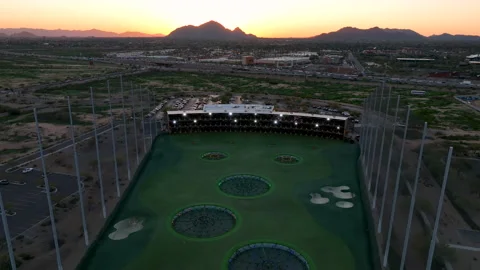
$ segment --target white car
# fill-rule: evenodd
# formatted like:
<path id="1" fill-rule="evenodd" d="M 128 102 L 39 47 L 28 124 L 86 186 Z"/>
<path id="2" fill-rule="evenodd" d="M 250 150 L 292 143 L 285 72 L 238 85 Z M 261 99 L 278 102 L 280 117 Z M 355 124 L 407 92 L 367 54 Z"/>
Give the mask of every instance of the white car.
<path id="1" fill-rule="evenodd" d="M 28 173 L 32 171 L 34 169 L 32 168 L 24 168 L 22 171 L 22 173 Z"/>

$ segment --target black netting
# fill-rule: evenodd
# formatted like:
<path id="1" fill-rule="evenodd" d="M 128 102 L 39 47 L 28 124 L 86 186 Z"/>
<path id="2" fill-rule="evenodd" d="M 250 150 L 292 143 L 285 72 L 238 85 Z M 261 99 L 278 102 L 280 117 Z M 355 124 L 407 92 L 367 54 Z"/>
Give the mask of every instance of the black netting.
<path id="1" fill-rule="evenodd" d="M 236 224 L 236 217 L 230 210 L 221 207 L 206 205 L 200 205 L 184 209 L 175 215 L 172 222 L 173 229 L 178 233 L 188 237 L 197 238 L 210 238 L 222 235 L 233 229 Z"/>
<path id="2" fill-rule="evenodd" d="M 244 197 L 248 197 L 257 196 L 267 193 L 271 187 L 269 183 L 263 178 L 258 176 L 252 175 L 233 175 L 235 176 L 230 176 L 223 179 L 221 181 L 219 184 L 220 190 L 227 194 L 234 196 Z"/>
<path id="3" fill-rule="evenodd" d="M 248 269 L 261 270 L 305 270 L 310 268 L 306 260 L 296 251 L 288 247 L 282 245 L 271 243 L 258 243 L 254 244 L 248 245 L 237 250 L 231 257 L 228 262 L 228 270 L 244 270 Z"/>

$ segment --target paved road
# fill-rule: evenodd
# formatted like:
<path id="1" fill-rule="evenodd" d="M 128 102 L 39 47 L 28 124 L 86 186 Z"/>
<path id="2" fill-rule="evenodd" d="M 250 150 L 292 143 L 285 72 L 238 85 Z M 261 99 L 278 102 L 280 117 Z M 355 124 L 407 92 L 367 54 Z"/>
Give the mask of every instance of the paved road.
<path id="1" fill-rule="evenodd" d="M 16 216 L 7 217 L 7 221 L 9 226 L 11 238 L 23 232 L 44 219 L 49 215 L 46 195 L 41 188 L 36 187 L 43 179 L 42 171 L 34 170 L 29 173 L 23 174 L 19 171 L 11 173 L 7 173 L 2 170 L 0 173 L 0 178 L 12 181 L 22 181 L 27 183 L 24 185 L 15 185 L 11 183 L 8 185 L 1 185 L 0 189 L 3 199 L 5 205 L 10 205 L 12 210 L 16 212 Z M 50 184 L 55 186 L 58 191 L 51 194 L 52 198 L 64 198 L 78 191 L 76 178 L 68 175 L 52 173 L 48 177 Z M 0 237 L 4 236 L 3 226 L 0 221 Z"/>

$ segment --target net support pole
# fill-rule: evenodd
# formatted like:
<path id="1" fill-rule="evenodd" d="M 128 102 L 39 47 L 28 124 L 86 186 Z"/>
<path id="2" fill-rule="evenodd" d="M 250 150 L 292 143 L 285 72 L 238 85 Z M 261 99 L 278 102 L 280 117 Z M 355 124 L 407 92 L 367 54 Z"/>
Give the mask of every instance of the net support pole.
<path id="1" fill-rule="evenodd" d="M 430 244 L 427 262 L 426 270 L 430 270 L 432 265 L 433 258 L 437 240 L 437 236 L 440 218 L 441 218 L 441 215 L 444 199 L 446 189 L 448 178 L 452 155 L 453 149 L 453 147 L 449 147 L 449 149 L 446 163 L 445 168 L 439 201 L 437 208 L 435 221 L 431 239 Z"/>
<path id="2" fill-rule="evenodd" d="M 133 84 L 134 83 L 130 82 L 131 94 L 131 103 L 133 120 L 134 132 L 135 147 L 136 153 L 136 162 L 137 166 L 138 166 L 140 162 L 139 161 L 138 142 L 137 135 L 136 114 L 136 110 L 134 101 L 135 95 L 134 97 Z"/>
<path id="3" fill-rule="evenodd" d="M 364 135 L 363 143 L 363 147 L 364 151 L 362 159 L 362 165 L 365 167 L 367 157 L 368 153 L 369 130 L 370 120 L 370 113 L 372 105 L 373 98 L 371 97 L 370 96 L 367 100 L 367 106 L 364 124 L 363 130 L 364 128 L 364 132 L 363 137 Z"/>
<path id="4" fill-rule="evenodd" d="M 150 143 L 150 147 L 152 146 L 153 142 L 153 132 L 152 119 L 154 116 L 153 112 L 151 108 L 150 92 L 151 91 L 147 90 L 147 101 L 149 113 L 152 115 L 149 118 L 149 125 Z"/>
<path id="5" fill-rule="evenodd" d="M 81 179 L 77 153 L 75 137 L 75 133 L 72 114 L 70 99 L 71 98 L 67 97 L 68 109 L 69 110 L 70 128 L 72 140 L 72 144 L 74 157 L 75 169 L 77 181 L 78 195 L 79 197 L 81 214 L 83 231 L 85 244 L 87 247 L 89 244 L 89 239 L 87 225 L 84 205 L 83 190 L 82 180 Z"/>
<path id="6" fill-rule="evenodd" d="M 154 121 L 155 137 L 159 136 L 158 135 L 158 124 L 156 116 L 156 113 L 155 115 Z M 156 96 L 157 95 L 153 94 L 153 105 L 155 109 L 156 107 Z"/>
<path id="7" fill-rule="evenodd" d="M 129 156 L 128 137 L 127 130 L 126 117 L 125 104 L 124 99 L 123 84 L 123 80 L 122 76 L 120 76 L 121 92 L 122 109 L 123 113 L 124 134 L 124 139 L 126 156 L 127 168 L 127 172 L 128 180 L 131 181 L 130 161 Z"/>
<path id="8" fill-rule="evenodd" d="M 382 88 L 380 97 L 380 101 L 378 113 L 374 111 L 374 121 L 377 122 L 375 130 L 375 134 L 373 144 L 373 150 L 372 152 L 370 164 L 369 163 L 370 168 L 369 173 L 370 173 L 368 185 L 368 191 L 370 192 L 372 184 L 373 176 L 374 161 L 375 161 L 376 152 L 379 129 L 380 127 L 379 118 L 382 107 L 383 93 L 384 90 L 383 85 L 385 84 L 382 84 Z"/>
<path id="9" fill-rule="evenodd" d="M 36 127 L 36 129 L 38 142 L 40 157 L 42 165 L 44 182 L 46 197 L 49 210 L 49 214 L 54 244 L 56 256 L 57 268 L 59 270 L 63 270 L 60 252 L 59 248 L 57 231 L 56 227 L 54 214 L 53 207 L 51 200 L 50 188 L 49 183 L 46 167 L 45 160 L 43 153 L 42 139 L 39 126 L 36 108 L 33 108 Z"/>
<path id="10" fill-rule="evenodd" d="M 395 116 L 392 129 L 392 139 L 391 137 L 389 152 L 388 156 L 387 167 L 385 176 L 383 192 L 382 199 L 381 208 L 379 217 L 379 221 L 377 229 L 377 233 L 381 233 L 382 229 L 383 216 L 384 214 L 386 198 L 387 190 L 389 181 L 389 177 L 391 162 L 391 160 L 393 152 L 393 147 L 395 139 L 396 124 L 396 120 L 398 116 L 398 113 L 400 101 L 400 95 L 398 95 L 397 98 L 396 108 L 395 112 Z"/>
<path id="11" fill-rule="evenodd" d="M 407 254 L 408 250 L 409 239 L 411 228 L 411 224 L 413 217 L 417 191 L 418 187 L 418 183 L 419 179 L 423 153 L 428 124 L 425 121 L 424 125 L 422 137 L 418 159 L 417 164 L 416 173 L 413 185 L 413 189 L 411 197 L 409 212 L 404 240 L 402 255 L 400 265 L 400 269 L 404 269 Z"/>
<path id="12" fill-rule="evenodd" d="M 15 257 L 12 245 L 12 242 L 9 229 L 8 224 L 5 207 L 4 206 L 2 195 L 0 189 L 0 207 L 1 215 L 3 226 L 5 238 L 6 244 L 7 242 L 7 246 L 10 262 L 11 268 L 12 270 L 16 270 L 16 264 Z"/>
<path id="13" fill-rule="evenodd" d="M 373 106 L 371 110 L 369 110 L 368 124 L 367 137 L 368 143 L 367 143 L 365 160 L 364 164 L 365 172 L 365 180 L 367 179 L 369 170 L 369 165 L 371 153 L 371 146 L 373 138 L 372 139 L 373 131 L 373 126 L 372 128 L 373 123 L 372 119 L 374 114 L 378 97 L 376 93 L 377 92 L 376 90 L 373 94 L 373 100 L 374 98 Z"/>
<path id="14" fill-rule="evenodd" d="M 98 139 L 96 120 L 95 107 L 94 102 L 93 89 L 94 88 L 90 87 L 91 97 L 92 112 L 93 116 L 92 117 L 94 129 L 95 142 L 97 159 L 97 168 L 98 178 L 100 189 L 100 195 L 102 210 L 102 214 L 105 219 L 107 216 L 105 203 L 104 192 L 103 182 L 102 171 L 99 148 Z"/>
<path id="15" fill-rule="evenodd" d="M 394 195 L 392 203 L 391 212 L 388 231 L 383 260 L 383 268 L 387 267 L 388 261 L 388 257 L 390 248 L 391 240 L 393 229 L 394 218 L 395 218 L 396 205 L 398 197 L 399 185 L 401 176 L 403 156 L 404 156 L 404 151 L 406 139 L 408 128 L 410 112 L 411 108 L 408 105 L 405 127 L 403 136 L 398 168 L 396 178 L 395 180 Z"/>
<path id="16" fill-rule="evenodd" d="M 362 115 L 360 125 L 361 129 L 360 130 L 360 141 L 359 141 L 361 152 L 360 156 L 361 160 L 363 160 L 364 150 L 364 135 L 366 119 L 365 120 L 366 116 L 367 104 L 368 99 L 366 97 L 364 100 L 364 103 Z"/>
<path id="17" fill-rule="evenodd" d="M 144 111 L 143 104 L 143 95 L 142 97 L 143 92 L 141 88 L 140 89 L 140 100 L 141 114 L 141 118 L 142 134 L 143 144 L 144 152 L 144 156 L 146 155 L 147 151 L 146 142 L 145 127 L 144 114 L 143 109 Z"/>
<path id="18" fill-rule="evenodd" d="M 377 173 L 375 183 L 374 193 L 372 205 L 372 209 L 375 209 L 377 200 L 378 190 L 379 181 L 382 162 L 384 149 L 387 148 L 383 145 L 385 144 L 385 139 L 386 129 L 388 118 L 388 113 L 390 104 L 391 92 L 391 87 L 389 87 L 389 91 L 388 93 L 386 109 L 383 122 L 383 127 L 382 138 L 380 146 L 380 151 L 378 161 Z"/>
<path id="19" fill-rule="evenodd" d="M 107 82 L 107 86 L 109 102 L 109 110 L 111 125 L 112 146 L 112 150 L 114 163 L 115 179 L 117 196 L 119 199 L 121 195 L 119 181 L 119 177 L 117 160 L 116 147 L 115 130 L 114 119 L 112 109 L 112 100 L 111 96 L 109 80 Z"/>

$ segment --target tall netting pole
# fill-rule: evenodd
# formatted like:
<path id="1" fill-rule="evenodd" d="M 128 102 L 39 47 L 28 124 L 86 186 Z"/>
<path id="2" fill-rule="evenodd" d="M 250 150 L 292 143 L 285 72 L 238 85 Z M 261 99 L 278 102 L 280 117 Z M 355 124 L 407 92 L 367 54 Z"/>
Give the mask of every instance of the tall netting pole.
<path id="1" fill-rule="evenodd" d="M 442 182 L 441 192 L 438 205 L 437 210 L 434 226 L 431 239 L 430 244 L 427 262 L 426 270 L 430 270 L 432 265 L 433 258 L 436 245 L 436 241 L 440 218 L 441 218 L 441 213 L 443 205 L 448 178 L 452 155 L 453 149 L 453 147 L 449 147 L 449 153 L 448 151 L 447 161 L 445 166 L 445 170 L 443 178 L 443 184 Z"/>
<path id="2" fill-rule="evenodd" d="M 382 85 L 380 98 L 380 102 L 378 110 L 378 112 L 374 112 L 374 121 L 377 122 L 375 130 L 375 134 L 373 144 L 372 158 L 370 164 L 369 163 L 370 168 L 369 172 L 370 174 L 368 182 L 368 191 L 370 192 L 372 184 L 373 176 L 373 171 L 375 160 L 377 144 L 379 130 L 380 124 L 379 117 L 382 107 L 383 94 L 384 90 L 384 85 Z"/>
<path id="3" fill-rule="evenodd" d="M 150 143 L 150 147 L 152 146 L 153 142 L 153 132 L 152 119 L 154 116 L 153 112 L 151 108 L 150 92 L 151 91 L 147 90 L 147 101 L 149 113 L 152 115 L 149 118 L 149 125 Z"/>
<path id="4" fill-rule="evenodd" d="M 127 130 L 126 117 L 125 104 L 124 100 L 123 83 L 123 79 L 121 75 L 120 77 L 121 93 L 121 97 L 123 114 L 124 134 L 125 149 L 126 153 L 127 169 L 128 180 L 131 181 L 131 177 L 130 162 L 129 156 L 128 137 Z"/>
<path id="5" fill-rule="evenodd" d="M 116 149 L 115 130 L 114 118 L 112 110 L 112 101 L 110 89 L 110 84 L 108 79 L 107 84 L 107 85 L 109 104 L 109 112 L 111 120 L 111 128 L 112 142 L 112 146 L 114 165 L 116 187 L 117 197 L 120 197 L 121 195 L 119 181 L 119 177 L 117 159 Z"/>
<path id="6" fill-rule="evenodd" d="M 381 233 L 382 229 L 383 218 L 385 207 L 386 197 L 389 179 L 390 168 L 393 151 L 393 147 L 395 139 L 396 123 L 397 120 L 400 101 L 400 94 L 399 96 L 398 94 L 397 99 L 395 114 L 394 121 L 392 127 L 392 136 L 390 144 L 386 171 L 384 183 L 384 187 L 383 191 L 381 208 L 379 217 L 379 221 L 377 231 L 377 233 Z"/>
<path id="7" fill-rule="evenodd" d="M 369 133 L 369 129 L 371 113 L 371 108 L 373 104 L 373 99 L 371 95 L 367 100 L 367 106 L 364 125 L 363 127 L 364 131 L 363 147 L 364 151 L 362 159 L 362 164 L 364 168 L 368 157 L 368 149 Z"/>
<path id="8" fill-rule="evenodd" d="M 155 114 L 154 123 L 155 133 L 155 137 L 159 136 L 158 135 L 158 124 L 156 116 L 156 111 Z M 153 100 L 154 110 L 157 106 L 156 105 L 156 96 L 157 95 L 153 94 Z"/>
<path id="9" fill-rule="evenodd" d="M 412 193 L 411 198 L 409 213 L 407 221 L 406 233 L 405 234 L 404 243 L 400 265 L 400 269 L 404 269 L 406 257 L 408 249 L 409 237 L 410 236 L 411 224 L 413 216 L 416 198 L 418 183 L 419 179 L 423 153 L 428 124 L 425 121 L 422 137 L 418 159 L 415 178 L 414 180 Z"/>
<path id="10" fill-rule="evenodd" d="M 101 162 L 100 158 L 100 154 L 98 140 L 95 109 L 93 92 L 93 88 L 91 87 L 90 86 L 91 97 L 92 113 L 92 117 L 94 130 L 95 142 L 96 148 L 97 162 L 98 180 L 100 188 L 100 196 L 102 208 L 102 213 L 104 218 L 106 218 L 107 217 L 106 210 L 104 194 L 103 180 Z"/>
<path id="11" fill-rule="evenodd" d="M 385 248 L 383 262 L 383 268 L 387 267 L 392 234 L 393 230 L 393 226 L 395 215 L 397 199 L 398 199 L 398 194 L 401 175 L 402 167 L 404 152 L 405 145 L 408 128 L 410 112 L 411 109 L 409 105 L 407 111 L 404 133 L 403 136 L 398 168 L 395 182 L 394 193 L 392 204 L 391 213 L 389 222 L 389 226 Z M 395 123 L 397 125 L 396 120 Z"/>
<path id="12" fill-rule="evenodd" d="M 75 167 L 77 182 L 78 193 L 80 204 L 81 213 L 84 237 L 85 245 L 88 246 L 89 244 L 89 239 L 87 226 L 85 213 L 83 193 L 83 188 L 78 161 L 77 149 L 76 145 L 75 136 L 75 131 L 74 127 L 71 106 L 70 99 L 71 98 L 67 97 L 68 109 L 69 110 L 70 128 L 72 140 L 72 144 L 74 155 L 74 159 Z"/>
<path id="13" fill-rule="evenodd" d="M 144 151 L 144 155 L 146 155 L 147 151 L 146 142 L 145 125 L 144 117 L 143 98 L 142 94 L 143 94 L 142 88 L 139 88 L 140 96 L 141 117 L 141 130 L 143 131 L 142 134 L 143 145 Z"/>
<path id="14" fill-rule="evenodd" d="M 366 161 L 364 165 L 365 171 L 365 180 L 367 180 L 369 173 L 369 165 L 371 160 L 372 152 L 373 131 L 373 127 L 374 119 L 373 119 L 376 107 L 377 100 L 378 98 L 378 94 L 377 96 L 378 88 L 373 94 L 374 101 L 372 110 L 370 110 L 368 120 L 369 118 L 368 133 L 368 143 L 366 151 Z"/>
<path id="15" fill-rule="evenodd" d="M 365 98 L 364 101 L 363 111 L 362 114 L 360 126 L 361 127 L 360 134 L 360 141 L 361 157 L 362 162 L 365 153 L 364 152 L 365 150 L 364 145 L 365 137 L 364 139 L 365 133 L 366 120 L 368 103 L 368 98 Z"/>
<path id="16" fill-rule="evenodd" d="M 50 188 L 48 178 L 46 167 L 45 160 L 43 153 L 42 139 L 39 126 L 36 108 L 33 109 L 35 119 L 38 142 L 40 157 L 42 165 L 44 182 L 45 190 L 49 212 L 51 226 L 56 255 L 57 269 L 59 270 L 63 270 L 60 252 L 59 248 L 57 232 L 53 208 L 51 200 Z"/>
<path id="17" fill-rule="evenodd" d="M 386 129 L 388 119 L 388 115 L 390 103 L 391 93 L 391 87 L 389 87 L 389 91 L 388 93 L 386 109 L 383 122 L 383 127 L 382 138 L 380 146 L 380 151 L 378 161 L 377 173 L 375 182 L 374 197 L 373 195 L 372 209 L 376 209 L 376 204 L 378 191 L 378 187 L 382 162 L 383 154 L 385 147 L 384 148 Z"/>
<path id="18" fill-rule="evenodd" d="M 7 247 L 9 255 L 11 270 L 16 270 L 16 264 L 15 257 L 12 245 L 12 242 L 8 225 L 7 217 L 6 216 L 6 212 L 3 201 L 2 195 L 0 189 L 0 207 L 1 215 L 3 226 L 5 238 L 6 244 L 7 242 Z"/>
<path id="19" fill-rule="evenodd" d="M 133 119 L 134 132 L 134 136 L 136 153 L 136 161 L 137 167 L 139 164 L 139 158 L 138 145 L 137 134 L 136 115 L 136 110 L 134 101 L 135 95 L 134 97 L 133 84 L 134 83 L 130 82 L 131 94 L 131 103 Z"/>

